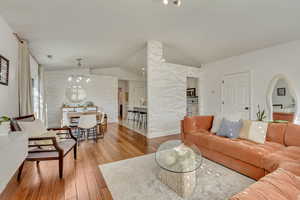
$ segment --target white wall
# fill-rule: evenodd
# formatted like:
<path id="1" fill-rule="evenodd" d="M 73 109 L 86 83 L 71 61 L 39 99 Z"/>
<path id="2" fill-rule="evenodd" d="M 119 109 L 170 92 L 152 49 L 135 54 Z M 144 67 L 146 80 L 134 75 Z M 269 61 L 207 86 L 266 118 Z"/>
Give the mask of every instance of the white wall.
<path id="1" fill-rule="evenodd" d="M 269 84 L 274 76 L 278 74 L 284 74 L 290 81 L 292 87 L 294 87 L 298 100 L 300 93 L 300 81 L 299 77 L 300 71 L 300 40 L 280 45 L 233 57 L 213 63 L 206 64 L 204 67 L 204 79 L 203 83 L 204 85 L 203 98 L 204 107 L 203 107 L 205 114 L 216 114 L 221 112 L 221 82 L 224 74 L 228 74 L 249 71 L 251 72 L 251 113 L 252 119 L 256 119 L 255 114 L 257 111 L 257 106 L 259 103 L 262 107 L 267 109 L 266 102 L 266 96 Z"/>
<path id="2" fill-rule="evenodd" d="M 18 115 L 18 83 L 17 79 L 18 57 L 18 44 L 15 38 L 11 29 L 4 20 L 0 17 L 0 54 L 8 59 L 9 59 L 10 63 L 9 74 L 9 84 L 8 86 L 2 85 L 0 83 L 0 116 L 5 115 L 9 115 L 7 116 L 13 117 Z"/>
<path id="3" fill-rule="evenodd" d="M 118 78 L 120 80 L 135 80 L 139 81 L 144 80 L 143 76 L 142 76 L 135 71 L 124 68 L 116 67 L 112 67 L 114 68 L 104 68 L 92 69 L 91 73 L 93 74 L 109 76 L 113 76 Z"/>
<path id="4" fill-rule="evenodd" d="M 162 43 L 155 41 L 150 41 L 148 44 L 148 52 L 147 75 L 148 120 L 148 132 L 147 137 L 150 138 L 175 134 L 180 133 L 180 122 L 186 114 L 186 99 L 187 77 L 198 77 L 201 81 L 201 70 L 197 68 L 162 62 L 163 57 L 162 52 L 163 47 Z"/>
<path id="5" fill-rule="evenodd" d="M 88 74 L 88 71 L 76 70 L 61 70 L 57 71 L 45 71 L 45 83 L 47 104 L 48 116 L 48 126 L 51 127 L 60 125 L 61 115 L 61 108 L 63 103 L 68 101 L 65 96 L 65 90 L 67 86 L 67 79 L 69 75 L 76 74 Z M 94 101 L 95 105 L 102 108 L 107 113 L 109 122 L 116 122 L 117 120 L 118 104 L 117 100 L 118 92 L 118 81 L 116 77 L 93 75 L 91 75 L 92 81 L 86 86 L 87 94 L 87 101 Z"/>

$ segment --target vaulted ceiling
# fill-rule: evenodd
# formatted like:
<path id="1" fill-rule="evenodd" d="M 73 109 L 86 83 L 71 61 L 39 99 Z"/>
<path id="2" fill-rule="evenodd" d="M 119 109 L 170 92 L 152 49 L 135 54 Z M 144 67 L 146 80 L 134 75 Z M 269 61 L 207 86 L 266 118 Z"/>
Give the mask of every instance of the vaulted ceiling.
<path id="1" fill-rule="evenodd" d="M 143 65 L 143 53 L 147 40 L 160 40 L 167 46 L 164 52 L 167 61 L 194 66 L 258 49 L 294 40 L 300 39 L 300 0 L 183 0 L 183 5 L 179 8 L 172 6 L 164 6 L 160 0 L 54 0 L 47 1 L 41 0 L 1 0 L 0 9 L 0 14 L 20 36 L 29 40 L 31 50 L 40 63 L 50 67 L 66 67 L 75 65 L 75 58 L 82 56 L 85 60 L 85 64 L 91 67 L 114 67 L 128 65 Z M 135 62 L 127 61 L 131 57 L 136 57 Z M 53 59 L 49 60 L 46 55 L 54 55 Z"/>

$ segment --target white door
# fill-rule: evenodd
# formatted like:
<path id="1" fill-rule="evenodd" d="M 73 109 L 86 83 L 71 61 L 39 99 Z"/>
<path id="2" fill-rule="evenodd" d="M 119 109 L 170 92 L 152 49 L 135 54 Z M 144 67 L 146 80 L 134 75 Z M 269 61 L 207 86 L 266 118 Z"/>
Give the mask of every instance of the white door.
<path id="1" fill-rule="evenodd" d="M 250 119 L 250 75 L 249 71 L 244 73 L 239 73 L 235 74 L 225 75 L 222 84 L 222 110 L 223 116 L 237 116 L 243 119 Z"/>

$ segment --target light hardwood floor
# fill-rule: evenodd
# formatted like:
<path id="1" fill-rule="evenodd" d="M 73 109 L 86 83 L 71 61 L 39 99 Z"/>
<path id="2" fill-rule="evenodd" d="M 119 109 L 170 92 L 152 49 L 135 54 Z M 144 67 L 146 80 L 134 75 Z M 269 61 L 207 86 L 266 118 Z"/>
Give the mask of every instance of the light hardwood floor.
<path id="1" fill-rule="evenodd" d="M 95 143 L 91 141 L 81 143 L 79 148 L 77 161 L 74 162 L 72 152 L 65 159 L 64 178 L 59 180 L 58 173 L 58 162 L 54 161 L 42 161 L 38 168 L 34 162 L 27 162 L 24 167 L 22 178 L 20 184 L 16 180 L 14 176 L 5 190 L 0 196 L 0 200 L 113 200 L 107 187 L 103 177 L 98 167 L 98 165 L 143 155 L 154 152 L 162 142 L 172 139 L 179 139 L 180 135 L 169 136 L 148 140 L 143 136 L 117 124 L 109 124 L 108 129 L 104 139 Z"/>

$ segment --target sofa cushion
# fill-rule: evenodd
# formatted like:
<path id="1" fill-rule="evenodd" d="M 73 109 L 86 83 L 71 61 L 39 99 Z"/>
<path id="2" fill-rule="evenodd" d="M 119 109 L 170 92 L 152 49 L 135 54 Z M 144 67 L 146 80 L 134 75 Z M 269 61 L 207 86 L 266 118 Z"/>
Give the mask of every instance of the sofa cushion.
<path id="1" fill-rule="evenodd" d="M 21 130 L 27 132 L 29 137 L 38 137 L 47 132 L 47 130 L 44 125 L 42 121 L 38 119 L 37 119 L 33 121 L 24 121 L 18 122 L 21 128 Z"/>
<path id="2" fill-rule="evenodd" d="M 251 124 L 249 134 L 248 139 L 255 142 L 263 144 L 265 142 L 266 132 L 267 134 L 268 123 L 264 122 L 257 121 L 253 121 Z"/>
<path id="3" fill-rule="evenodd" d="M 281 168 L 290 172 L 298 176 L 300 176 L 300 162 L 284 162 L 280 164 L 279 167 L 280 168 Z"/>
<path id="4" fill-rule="evenodd" d="M 230 138 L 238 138 L 239 136 L 240 130 L 242 126 L 243 125 L 242 120 L 238 121 L 230 121 L 224 118 L 221 123 L 221 125 L 217 133 L 218 136 L 222 136 Z"/>
<path id="5" fill-rule="evenodd" d="M 250 120 L 243 120 L 243 125 L 240 131 L 240 138 L 247 139 L 249 138 L 249 134 L 252 121 Z"/>
<path id="6" fill-rule="evenodd" d="M 288 123 L 285 134 L 285 138 L 284 141 L 286 146 L 300 146 L 300 126 L 295 124 L 289 123 Z"/>
<path id="7" fill-rule="evenodd" d="M 257 167 L 263 168 L 263 159 L 264 155 L 266 155 L 284 148 L 284 146 L 279 144 L 275 143 L 266 142 L 265 144 L 259 144 L 248 140 L 240 139 L 231 139 L 213 135 L 209 140 L 209 148 L 213 150 L 231 157 L 245 162 L 249 164 L 251 164 Z"/>
<path id="8" fill-rule="evenodd" d="M 274 172 L 264 177 L 257 182 L 253 184 L 242 192 L 238 194 L 231 198 L 231 200 L 288 200 L 295 200 L 299 199 L 300 193 L 300 178 L 292 173 L 283 169 L 279 169 Z"/>
<path id="9" fill-rule="evenodd" d="M 263 168 L 269 172 L 271 172 L 275 170 L 279 167 L 279 165 L 285 162 L 292 162 L 299 163 L 300 165 L 300 147 L 292 146 L 288 146 L 290 147 L 286 147 L 279 151 L 264 156 L 263 161 Z"/>
<path id="10" fill-rule="evenodd" d="M 266 140 L 266 141 L 275 142 L 281 144 L 285 144 L 284 141 L 285 133 L 287 126 L 287 124 L 285 123 L 269 123 L 267 131 Z"/>
<path id="11" fill-rule="evenodd" d="M 221 124 L 223 120 L 224 117 L 220 116 L 215 116 L 213 120 L 213 122 L 211 130 L 212 133 L 217 133 L 221 126 Z"/>
<path id="12" fill-rule="evenodd" d="M 204 130 L 208 131 L 211 129 L 213 120 L 213 116 L 199 116 L 187 117 L 187 115 L 184 119 L 184 132 L 187 133 L 196 133 L 202 130 Z"/>

